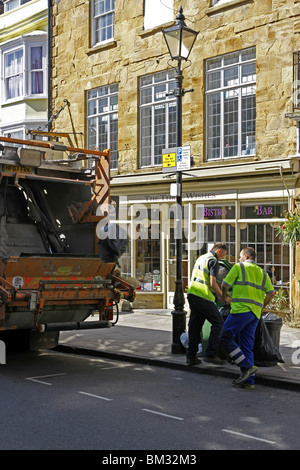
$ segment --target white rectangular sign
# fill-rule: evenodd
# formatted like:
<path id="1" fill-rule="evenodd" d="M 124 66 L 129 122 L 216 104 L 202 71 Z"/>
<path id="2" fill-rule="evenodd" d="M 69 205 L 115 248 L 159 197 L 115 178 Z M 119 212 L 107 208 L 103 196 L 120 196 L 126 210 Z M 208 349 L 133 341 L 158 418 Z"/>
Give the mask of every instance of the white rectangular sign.
<path id="1" fill-rule="evenodd" d="M 190 164 L 191 160 L 190 155 L 191 155 L 190 150 L 190 146 L 185 146 L 181 147 L 177 147 L 177 171 L 191 170 L 190 169 Z"/>

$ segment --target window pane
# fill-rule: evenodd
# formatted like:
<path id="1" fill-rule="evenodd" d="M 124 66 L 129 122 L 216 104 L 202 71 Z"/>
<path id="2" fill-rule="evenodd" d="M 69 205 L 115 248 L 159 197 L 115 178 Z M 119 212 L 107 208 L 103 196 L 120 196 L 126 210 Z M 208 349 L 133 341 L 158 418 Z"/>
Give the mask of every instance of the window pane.
<path id="1" fill-rule="evenodd" d="M 237 85 L 238 83 L 238 67 L 235 67 L 227 69 L 224 72 L 224 86 L 230 86 Z"/>
<path id="2" fill-rule="evenodd" d="M 242 66 L 242 83 L 246 83 L 248 82 L 255 81 L 256 79 L 256 64 L 254 63 L 250 63 L 252 64 L 249 64 Z"/>
<path id="3" fill-rule="evenodd" d="M 37 71 L 39 72 L 33 72 L 31 75 L 31 90 L 32 94 L 42 94 L 43 92 L 43 72 L 41 71 Z"/>
<path id="4" fill-rule="evenodd" d="M 210 159 L 220 158 L 220 141 L 221 119 L 221 93 L 216 93 L 209 96 L 208 100 L 207 113 L 207 158 Z"/>
<path id="5" fill-rule="evenodd" d="M 238 156 L 238 97 L 235 96 L 236 92 L 229 92 L 227 96 L 229 98 L 224 100 L 224 157 Z"/>
<path id="6" fill-rule="evenodd" d="M 96 130 L 97 122 L 96 118 L 94 118 L 88 120 L 88 148 L 93 149 L 97 147 L 97 132 Z"/>
<path id="7" fill-rule="evenodd" d="M 256 111 L 256 96 L 250 90 L 250 96 L 243 96 L 242 99 L 242 154 L 244 155 L 255 154 L 255 133 Z M 247 90 L 242 91 L 246 94 Z"/>
<path id="8" fill-rule="evenodd" d="M 239 62 L 239 52 L 233 52 L 235 53 L 230 53 L 225 55 L 224 58 L 224 65 L 226 66 L 235 63 Z"/>
<path id="9" fill-rule="evenodd" d="M 141 104 L 145 104 L 153 102 L 152 101 L 152 88 L 149 87 L 141 91 Z"/>
<path id="10" fill-rule="evenodd" d="M 88 103 L 88 111 L 87 111 L 89 116 L 95 114 L 96 114 L 97 110 L 97 101 L 95 100 L 93 100 Z"/>
<path id="11" fill-rule="evenodd" d="M 160 86 L 155 86 L 154 91 L 154 97 L 155 101 L 157 101 L 164 100 L 165 98 L 166 89 L 166 85 L 158 85 Z"/>
<path id="12" fill-rule="evenodd" d="M 209 59 L 207 62 L 207 71 L 215 69 L 221 67 L 222 63 L 222 59 L 220 58 L 215 58 L 213 59 Z"/>
<path id="13" fill-rule="evenodd" d="M 160 106 L 155 106 L 154 111 L 154 164 L 156 165 L 162 163 L 162 151 L 166 146 L 166 121 L 165 123 L 166 115 L 166 105 L 158 105 Z"/>
<path id="14" fill-rule="evenodd" d="M 141 166 L 147 166 L 151 165 L 151 145 L 152 141 L 151 137 L 152 133 L 152 117 L 151 108 L 143 108 L 141 111 Z"/>
<path id="15" fill-rule="evenodd" d="M 220 72 L 213 72 L 215 73 L 210 73 L 207 77 L 207 90 L 210 90 L 218 88 L 222 87 L 221 86 L 221 76 Z"/>
<path id="16" fill-rule="evenodd" d="M 169 130 L 168 135 L 169 139 L 168 146 L 169 148 L 176 147 L 177 143 L 177 130 L 176 125 L 177 121 L 176 104 L 177 103 L 170 103 L 168 107 L 169 111 L 169 116 L 168 114 L 169 122 Z"/>
<path id="17" fill-rule="evenodd" d="M 37 46 L 39 47 L 31 47 L 31 69 L 42 69 L 42 46 Z"/>
<path id="18" fill-rule="evenodd" d="M 110 138 L 111 160 L 111 168 L 113 169 L 117 169 L 118 165 L 118 114 L 114 113 L 110 115 Z"/>

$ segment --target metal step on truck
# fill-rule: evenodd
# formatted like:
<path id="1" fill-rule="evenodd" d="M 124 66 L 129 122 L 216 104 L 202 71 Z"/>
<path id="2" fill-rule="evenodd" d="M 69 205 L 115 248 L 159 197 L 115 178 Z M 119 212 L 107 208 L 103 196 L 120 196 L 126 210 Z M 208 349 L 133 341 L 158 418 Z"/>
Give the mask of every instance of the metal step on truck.
<path id="1" fill-rule="evenodd" d="M 125 240 L 99 240 L 96 229 L 99 223 L 104 227 L 110 200 L 110 150 L 99 151 L 74 147 L 61 142 L 62 137 L 67 138 L 67 133 L 42 133 L 31 131 L 31 140 L 23 140 L 0 137 L 0 338 L 17 347 L 21 344 L 29 349 L 52 348 L 58 344 L 59 331 L 66 330 L 109 327 L 117 323 L 112 310 L 122 297 L 133 302 L 135 294 L 134 286 L 120 277 L 117 262 Z"/>

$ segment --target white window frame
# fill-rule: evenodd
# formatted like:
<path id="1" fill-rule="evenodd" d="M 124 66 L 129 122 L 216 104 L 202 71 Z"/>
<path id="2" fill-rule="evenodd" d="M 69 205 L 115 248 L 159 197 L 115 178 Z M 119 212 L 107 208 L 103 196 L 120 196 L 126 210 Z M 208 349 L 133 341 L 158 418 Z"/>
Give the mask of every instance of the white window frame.
<path id="1" fill-rule="evenodd" d="M 104 11 L 100 13 L 96 13 L 96 4 L 103 0 L 92 0 L 91 5 L 92 11 L 91 15 L 92 19 L 92 47 L 99 45 L 103 45 L 110 42 L 114 40 L 115 13 L 114 0 L 108 0 L 104 1 Z M 112 24 L 111 26 L 112 30 L 112 34 L 104 39 L 97 40 L 97 36 L 98 32 L 105 31 L 107 25 L 98 27 L 102 21 L 107 22 L 112 17 Z M 109 7 L 107 7 L 106 2 L 109 1 Z"/>
<path id="2" fill-rule="evenodd" d="M 31 1 L 32 0 L 8 0 L 3 2 L 4 4 L 4 12 L 10 11 L 19 7 Z"/>
<path id="3" fill-rule="evenodd" d="M 249 136 L 246 136 L 246 142 L 242 141 L 246 134 L 242 127 L 243 112 L 246 112 L 242 105 L 242 99 L 246 97 L 256 95 L 256 74 L 243 75 L 243 67 L 252 66 L 256 63 L 256 57 L 248 60 L 243 60 L 243 56 L 250 52 L 255 52 L 255 47 L 238 51 L 213 58 L 206 61 L 206 161 L 219 160 L 225 160 L 229 158 L 237 158 L 255 155 L 255 136 L 256 102 L 254 108 L 249 108 L 254 110 L 255 117 L 251 120 L 248 119 L 243 122 L 253 123 L 254 131 L 249 129 Z M 226 109 L 225 104 L 229 107 L 229 97 L 237 98 L 237 109 L 234 108 L 231 115 L 237 114 L 237 121 L 233 116 L 232 125 L 228 117 L 226 123 L 224 118 Z M 225 60 L 230 62 L 229 55 L 239 55 L 238 61 L 225 65 Z M 230 73 L 234 68 L 238 71 L 237 75 L 230 78 Z M 215 145 L 215 150 L 210 142 L 217 141 L 219 137 L 219 147 Z M 215 104 L 210 100 L 212 96 L 219 97 L 219 102 L 216 100 Z M 210 109 L 218 109 L 219 106 L 219 113 L 210 113 Z M 210 134 L 213 124 L 215 128 L 215 135 Z M 209 64 L 213 63 L 217 64 L 209 69 Z M 229 134 L 230 127 L 235 129 Z M 226 134 L 225 130 L 225 125 L 228 129 Z M 215 86 L 209 85 L 215 82 Z M 209 153 L 211 149 L 211 156 Z"/>
<path id="4" fill-rule="evenodd" d="M 2 71 L 1 75 L 2 81 L 1 100 L 1 104 L 7 104 L 26 99 L 32 99 L 47 98 L 47 41 L 45 33 L 43 41 L 39 35 L 36 39 L 31 35 L 27 37 L 20 38 L 16 41 L 11 42 L 0 48 L 2 59 L 1 57 Z M 18 95 L 8 99 L 7 92 L 7 87 L 6 60 L 9 54 L 22 50 L 23 56 L 22 83 L 22 92 Z M 31 87 L 31 75 L 33 71 L 42 71 L 43 75 L 42 79 L 43 89 L 42 93 L 33 93 Z M 42 69 L 35 69 L 31 70 L 31 57 L 32 47 L 42 47 Z"/>
<path id="5" fill-rule="evenodd" d="M 170 142 L 169 123 L 169 110 L 170 106 L 174 107 L 176 117 L 177 119 L 176 104 L 176 99 L 174 95 L 166 96 L 166 93 L 168 93 L 174 89 L 176 84 L 174 68 L 164 71 L 155 73 L 151 75 L 140 77 L 140 102 L 139 117 L 140 143 L 139 147 L 140 151 L 139 156 L 140 168 L 155 167 L 162 165 L 162 152 L 159 156 L 155 152 L 155 109 L 164 108 L 165 124 L 164 142 L 161 146 L 161 149 L 176 146 L 176 138 L 177 126 L 175 129 L 175 137 L 174 142 Z M 148 137 L 151 141 L 150 148 L 151 155 L 144 156 L 143 135 L 143 123 L 142 114 L 145 109 L 149 109 L 151 116 L 151 125 L 149 126 L 150 134 Z M 149 96 L 151 97 L 148 102 L 144 104 L 142 98 L 143 91 L 146 91 L 149 90 Z M 155 77 L 163 74 L 167 75 L 165 79 L 155 81 Z M 155 92 L 157 86 L 159 90 L 160 86 L 165 87 L 165 92 Z M 145 158 L 150 159 L 149 163 L 145 164 Z M 142 83 L 145 78 L 148 83 L 146 84 Z"/>
<path id="6" fill-rule="evenodd" d="M 118 130 L 117 133 L 116 149 L 112 149 L 112 140 L 111 117 L 114 117 L 118 125 L 118 84 L 111 84 L 88 91 L 86 95 L 86 110 L 87 140 L 87 148 L 95 148 L 95 146 L 100 150 L 104 150 L 103 148 L 99 148 L 99 119 L 106 121 L 107 133 L 106 131 L 107 143 L 106 148 L 111 148 L 111 170 L 112 169 L 118 169 Z M 90 121 L 96 120 L 95 133 L 95 145 L 89 142 L 90 136 Z M 102 99 L 107 99 L 107 107 L 102 111 L 99 109 Z M 89 105 L 93 102 L 95 102 L 96 111 L 93 113 L 89 112 Z M 117 102 L 112 100 L 113 98 L 117 98 Z"/>

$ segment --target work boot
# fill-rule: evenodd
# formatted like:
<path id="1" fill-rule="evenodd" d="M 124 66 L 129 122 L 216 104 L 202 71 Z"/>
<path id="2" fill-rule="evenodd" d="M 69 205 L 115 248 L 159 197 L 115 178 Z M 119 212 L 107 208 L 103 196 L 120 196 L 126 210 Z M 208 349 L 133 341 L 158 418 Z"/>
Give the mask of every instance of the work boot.
<path id="1" fill-rule="evenodd" d="M 189 366 L 201 364 L 201 360 L 197 357 L 187 357 L 186 362 L 187 365 Z"/>
<path id="2" fill-rule="evenodd" d="M 251 375 L 255 374 L 255 373 L 258 369 L 259 368 L 254 365 L 253 366 L 249 368 L 242 372 L 242 374 L 236 379 L 232 381 L 233 385 L 238 385 L 242 384 L 248 380 Z"/>

